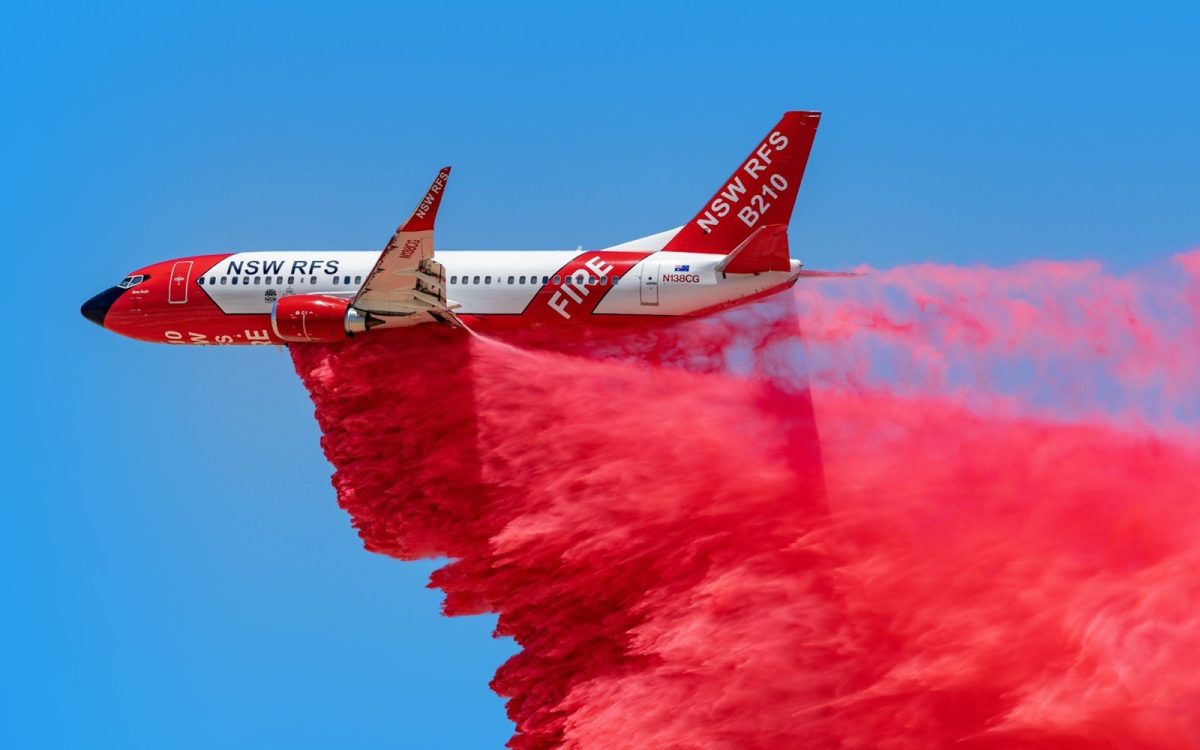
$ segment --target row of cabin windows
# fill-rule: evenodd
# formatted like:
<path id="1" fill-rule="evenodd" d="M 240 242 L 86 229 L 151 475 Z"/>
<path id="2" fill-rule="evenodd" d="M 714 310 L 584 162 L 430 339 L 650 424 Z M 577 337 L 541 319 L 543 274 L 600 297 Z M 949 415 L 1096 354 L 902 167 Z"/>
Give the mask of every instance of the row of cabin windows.
<path id="1" fill-rule="evenodd" d="M 283 285 L 285 276 L 247 277 L 210 276 L 197 278 L 199 285 L 255 285 L 268 284 Z M 557 275 L 549 276 L 507 276 L 507 284 L 531 284 L 546 285 L 552 283 L 558 285 L 578 277 Z M 493 276 L 459 276 L 455 275 L 450 277 L 450 284 L 476 285 L 483 284 L 489 285 L 493 283 Z M 362 276 L 333 276 L 331 282 L 336 285 L 362 284 Z M 609 281 L 608 277 L 596 277 L 588 276 L 582 281 L 586 285 L 607 285 Z M 286 284 L 306 283 L 305 277 L 287 276 Z M 307 283 L 313 285 L 318 284 L 318 276 L 310 276 Z M 614 285 L 618 284 L 620 276 L 613 276 L 610 282 Z M 495 284 L 504 283 L 503 277 L 495 277 Z"/>
<path id="2" fill-rule="evenodd" d="M 264 283 L 268 285 L 283 285 L 285 277 L 280 276 L 274 277 L 269 276 L 265 277 L 258 276 L 250 277 L 243 277 L 239 283 L 239 277 L 209 276 L 207 280 L 203 277 L 196 279 L 200 285 L 224 285 L 228 282 L 233 285 L 259 285 Z M 331 281 L 333 285 L 351 284 L 352 276 L 334 276 Z M 289 276 L 285 278 L 287 284 L 306 283 L 305 277 L 299 277 Z M 318 276 L 310 276 L 307 283 L 313 285 L 318 284 Z M 353 276 L 353 284 L 361 284 L 363 276 Z"/>
<path id="3" fill-rule="evenodd" d="M 556 285 L 563 283 L 564 279 L 568 281 L 578 277 L 557 275 L 551 276 L 507 276 L 507 284 L 535 284 L 546 285 L 552 282 Z M 468 285 L 493 284 L 493 276 L 456 276 L 450 276 L 450 285 L 461 284 Z M 589 276 L 583 281 L 584 285 L 605 285 L 609 283 L 608 277 L 593 277 Z M 613 276 L 610 282 L 614 285 L 618 284 L 620 276 Z M 495 284 L 504 283 L 503 277 L 496 277 Z"/>

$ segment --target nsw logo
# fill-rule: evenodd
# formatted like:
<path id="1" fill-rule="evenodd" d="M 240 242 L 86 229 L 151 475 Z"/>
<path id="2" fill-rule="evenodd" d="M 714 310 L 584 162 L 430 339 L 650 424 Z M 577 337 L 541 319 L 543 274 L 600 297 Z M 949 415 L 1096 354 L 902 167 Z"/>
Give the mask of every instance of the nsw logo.
<path id="1" fill-rule="evenodd" d="M 690 272 L 690 264 L 685 264 L 681 265 L 676 265 L 674 268 L 674 272 L 681 273 L 685 273 Z"/>

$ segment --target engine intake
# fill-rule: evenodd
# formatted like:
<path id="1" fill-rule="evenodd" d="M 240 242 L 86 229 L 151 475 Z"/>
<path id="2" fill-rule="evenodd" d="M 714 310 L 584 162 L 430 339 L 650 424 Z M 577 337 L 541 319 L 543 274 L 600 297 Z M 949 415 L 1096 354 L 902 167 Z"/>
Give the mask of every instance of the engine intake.
<path id="1" fill-rule="evenodd" d="M 368 313 L 362 313 L 351 306 L 351 299 L 315 294 L 285 296 L 279 299 L 272 308 L 271 319 L 272 328 L 278 337 L 289 342 L 330 342 L 344 340 L 356 333 L 364 332 L 381 322 Z"/>

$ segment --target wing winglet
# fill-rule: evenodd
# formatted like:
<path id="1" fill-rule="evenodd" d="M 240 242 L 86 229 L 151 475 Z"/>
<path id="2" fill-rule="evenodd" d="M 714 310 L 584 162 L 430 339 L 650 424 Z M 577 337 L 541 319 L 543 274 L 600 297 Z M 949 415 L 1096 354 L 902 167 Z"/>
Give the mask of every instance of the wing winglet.
<path id="1" fill-rule="evenodd" d="M 409 219 L 398 228 L 397 232 L 408 232 L 429 231 L 434 229 L 434 224 L 451 168 L 447 166 L 441 169 L 427 192 Z"/>

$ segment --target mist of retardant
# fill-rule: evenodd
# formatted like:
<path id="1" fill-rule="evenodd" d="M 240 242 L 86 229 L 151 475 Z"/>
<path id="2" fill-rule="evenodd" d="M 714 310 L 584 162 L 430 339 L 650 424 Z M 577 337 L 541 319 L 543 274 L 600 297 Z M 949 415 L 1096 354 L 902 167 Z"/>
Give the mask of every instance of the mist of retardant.
<path id="1" fill-rule="evenodd" d="M 513 636 L 522 648 L 492 681 L 516 725 L 514 748 L 971 748 L 1200 748 L 1200 251 L 1123 276 L 1086 263 L 1033 263 L 1005 269 L 916 266 L 876 272 L 854 280 L 802 280 L 791 292 L 723 315 L 616 335 L 553 329 L 476 338 L 440 326 L 364 337 L 346 346 L 294 346 L 295 365 L 313 396 L 338 495 L 369 550 L 406 559 L 443 555 L 456 560 L 433 575 L 448 614 L 499 613 L 498 635 Z"/>

